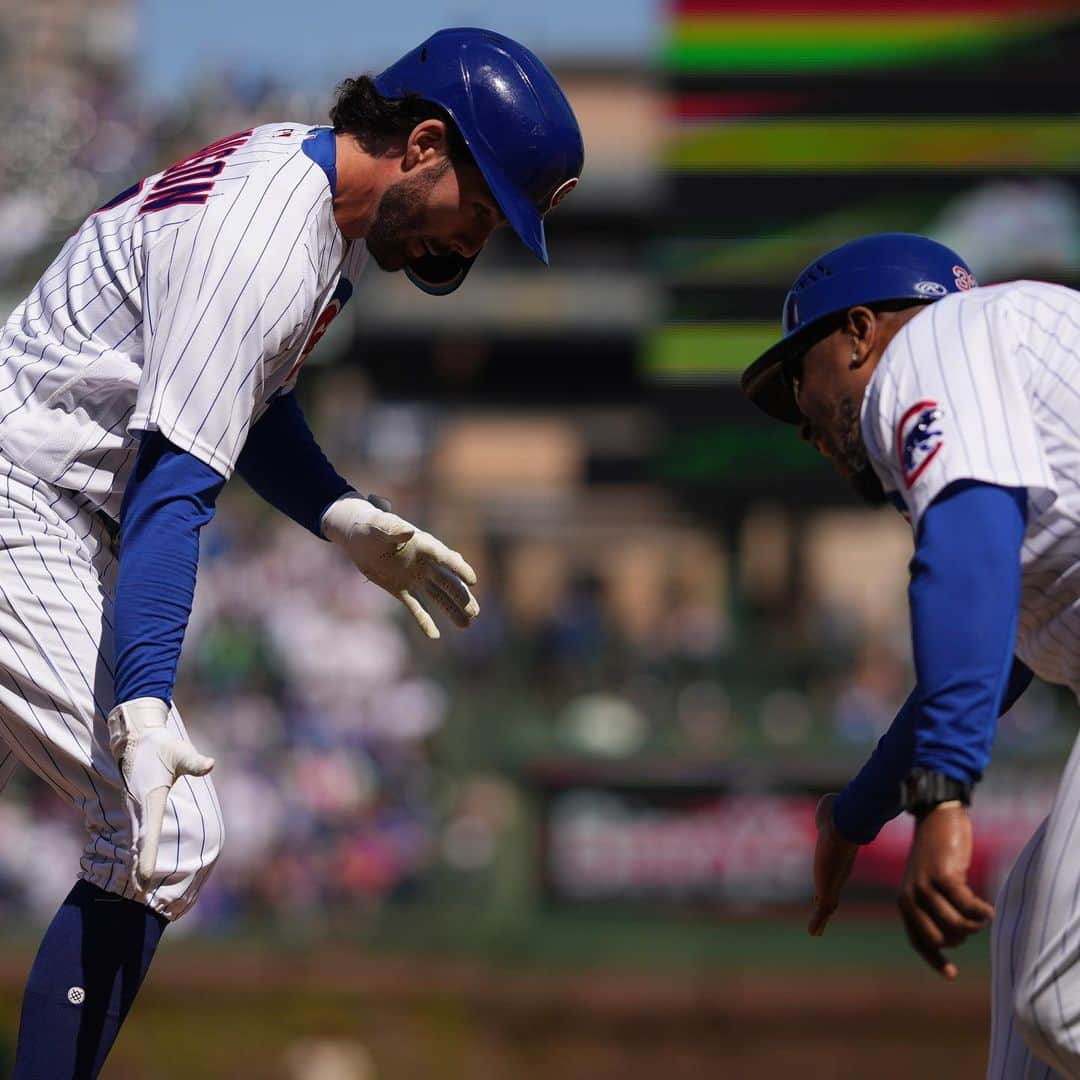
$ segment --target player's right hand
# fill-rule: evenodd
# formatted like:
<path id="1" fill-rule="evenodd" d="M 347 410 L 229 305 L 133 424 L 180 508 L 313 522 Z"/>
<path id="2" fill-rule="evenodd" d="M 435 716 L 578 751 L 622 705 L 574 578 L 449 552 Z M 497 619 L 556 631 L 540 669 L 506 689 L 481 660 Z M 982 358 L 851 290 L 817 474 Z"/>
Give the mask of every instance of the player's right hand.
<path id="1" fill-rule="evenodd" d="M 928 812 L 917 821 L 898 903 L 911 945 L 932 967 L 947 979 L 956 979 L 958 967 L 941 950 L 961 944 L 967 937 L 988 925 L 994 916 L 994 907 L 975 893 L 967 882 L 973 850 L 973 830 L 967 807 L 960 804 L 945 803 Z"/>
<path id="2" fill-rule="evenodd" d="M 835 827 L 833 816 L 833 806 L 836 796 L 834 792 L 822 797 L 817 806 L 816 813 L 817 840 L 814 857 L 814 884 L 815 892 L 812 912 L 808 924 L 808 932 L 815 937 L 822 936 L 829 920 L 839 905 L 840 894 L 851 873 L 858 851 L 858 845 L 842 836 Z"/>
<path id="3" fill-rule="evenodd" d="M 159 698 L 137 698 L 116 706 L 109 715 L 110 749 L 120 768 L 125 787 L 131 834 L 133 884 L 139 893 L 147 892 L 155 871 L 161 832 L 169 790 L 181 775 L 203 776 L 213 768 L 214 760 L 199 753 L 190 741 L 176 736 L 167 727 L 169 706 Z"/>
<path id="4" fill-rule="evenodd" d="M 467 628 L 479 613 L 479 606 L 468 587 L 476 584 L 476 573 L 460 554 L 395 514 L 379 509 L 358 493 L 348 493 L 335 502 L 323 513 L 322 530 L 327 538 L 342 547 L 359 570 L 371 581 L 401 601 L 428 637 L 436 640 L 441 635 L 430 614 L 420 603 L 420 595 L 440 607 L 460 629 Z"/>

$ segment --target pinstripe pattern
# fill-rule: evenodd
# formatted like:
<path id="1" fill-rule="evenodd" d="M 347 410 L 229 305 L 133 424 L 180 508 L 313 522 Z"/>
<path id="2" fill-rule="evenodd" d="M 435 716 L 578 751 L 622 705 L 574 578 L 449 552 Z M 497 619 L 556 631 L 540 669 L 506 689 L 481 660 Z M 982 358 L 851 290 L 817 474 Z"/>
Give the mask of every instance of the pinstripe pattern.
<path id="1" fill-rule="evenodd" d="M 902 496 L 914 529 L 933 499 L 952 482 L 969 479 L 1029 489 L 1029 519 L 1021 555 L 1022 575 L 1016 653 L 1038 676 L 1080 692 L 1080 292 L 1038 282 L 1016 282 L 948 296 L 910 320 L 891 342 L 873 376 L 864 401 L 862 423 L 869 452 L 886 489 Z M 1080 739 L 1062 778 L 1052 811 L 1018 859 L 998 898 L 993 935 L 993 1016 L 988 1080 L 1043 1080 L 1048 1077 L 1080 1077 Z M 929 402 L 942 410 L 931 427 L 940 432 L 940 447 L 932 455 L 938 435 L 919 448 L 927 464 L 913 476 L 912 460 L 904 460 L 904 423 L 916 404 Z"/>
<path id="2" fill-rule="evenodd" d="M 1063 777 L 1051 813 L 1021 854 L 998 898 L 993 937 L 993 1030 L 988 1080 L 1040 1080 L 1044 1077 L 1080 1077 L 1080 876 L 1075 857 L 1080 837 L 1080 743 L 1078 739 Z"/>
<path id="3" fill-rule="evenodd" d="M 0 792 L 2 792 L 14 772 L 18 762 L 17 758 L 2 739 L 0 739 Z"/>
<path id="4" fill-rule="evenodd" d="M 1018 282 L 951 295 L 909 321 L 892 342 L 872 378 L 864 403 L 863 425 L 876 470 L 888 490 L 898 492 L 907 505 L 914 529 L 928 505 L 949 484 L 960 479 L 975 479 L 1007 486 L 1025 486 L 1029 492 L 1029 522 L 1022 553 L 1022 588 L 1016 652 L 1039 677 L 1080 690 L 1080 292 L 1045 283 Z M 896 451 L 896 430 L 901 417 L 916 401 L 935 401 L 942 409 L 943 446 L 909 490 Z"/>
<path id="5" fill-rule="evenodd" d="M 991 947 L 993 970 L 992 1024 L 990 1057 L 987 1075 L 988 1080 L 1008 1080 L 1012 1077 L 1025 1077 L 1030 1068 L 1042 1068 L 1013 1024 L 1013 1007 L 1018 972 L 1021 968 L 1020 946 L 1029 927 L 1033 906 L 1029 901 L 1039 867 L 1046 826 L 1045 820 L 1026 845 L 1009 874 L 996 900 Z"/>
<path id="6" fill-rule="evenodd" d="M 206 203 L 167 206 L 171 184 L 153 194 L 161 208 L 140 212 L 159 177 L 150 177 L 137 195 L 90 216 L 0 331 L 0 788 L 18 760 L 28 766 L 82 813 L 88 829 L 80 876 L 114 893 L 129 896 L 130 827 L 121 779 L 109 749 L 105 718 L 114 703 L 112 609 L 117 563 L 98 509 L 115 521 L 141 430 L 156 430 L 228 478 L 251 424 L 278 390 L 292 388 L 307 342 L 342 279 L 353 282 L 367 261 L 363 242 L 347 243 L 336 227 L 327 175 L 301 148 L 311 129 L 301 125 L 269 125 L 233 142 L 210 168 L 195 162 L 171 178 L 214 180 Z M 170 792 L 160 845 L 159 878 L 147 900 L 154 909 L 174 919 L 193 904 L 217 859 L 224 833 L 220 805 L 208 779 L 185 777 Z M 183 722 L 173 709 L 168 723 L 181 735 Z"/>
<path id="7" fill-rule="evenodd" d="M 111 608 L 117 565 L 104 527 L 88 507 L 79 507 L 74 496 L 54 490 L 10 463 L 0 460 L 0 740 L 0 776 L 16 758 L 39 775 L 84 815 L 88 835 L 80 876 L 115 894 L 133 896 L 128 874 L 130 833 L 122 782 L 109 748 L 105 716 L 113 698 Z M 216 795 L 208 778 L 189 778 L 171 794 L 161 843 L 163 879 L 148 899 L 152 907 L 171 918 L 181 916 L 194 901 L 220 850 L 224 830 Z M 173 709 L 169 724 L 181 733 L 183 724 Z"/>
<path id="8" fill-rule="evenodd" d="M 291 388 L 297 359 L 342 276 L 354 282 L 367 261 L 363 242 L 346 242 L 336 227 L 326 174 L 301 149 L 310 126 L 275 124 L 259 128 L 227 157 L 204 205 L 183 204 L 143 214 L 139 210 L 160 175 L 148 178 L 137 196 L 90 216 L 0 331 L 0 446 L 7 457 L 43 481 L 78 492 L 116 519 L 138 431 L 154 429 L 228 478 L 251 425 L 276 391 Z"/>

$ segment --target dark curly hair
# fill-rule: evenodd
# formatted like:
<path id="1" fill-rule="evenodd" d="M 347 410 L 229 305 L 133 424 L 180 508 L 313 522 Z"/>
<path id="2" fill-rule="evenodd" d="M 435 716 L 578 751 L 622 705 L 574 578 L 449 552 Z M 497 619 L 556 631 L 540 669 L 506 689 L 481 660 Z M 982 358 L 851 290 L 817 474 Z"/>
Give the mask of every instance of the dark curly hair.
<path id="1" fill-rule="evenodd" d="M 328 114 L 336 134 L 346 133 L 355 137 L 365 152 L 377 156 L 383 155 L 404 138 L 419 124 L 425 120 L 438 119 L 446 124 L 450 160 L 455 164 L 472 163 L 472 156 L 456 124 L 446 110 L 414 94 L 398 99 L 387 98 L 380 94 L 370 76 L 362 75 L 354 79 L 345 79 L 336 89 L 336 99 Z"/>

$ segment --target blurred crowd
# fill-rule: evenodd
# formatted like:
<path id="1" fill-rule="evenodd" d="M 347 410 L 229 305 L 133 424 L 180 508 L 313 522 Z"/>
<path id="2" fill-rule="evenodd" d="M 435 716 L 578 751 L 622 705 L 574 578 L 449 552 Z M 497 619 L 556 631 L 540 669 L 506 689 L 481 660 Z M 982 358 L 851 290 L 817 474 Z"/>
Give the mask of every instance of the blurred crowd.
<path id="1" fill-rule="evenodd" d="M 662 573 L 648 603 L 640 595 L 641 559 L 615 545 L 580 544 L 553 578 L 544 567 L 550 542 L 489 530 L 478 505 L 463 509 L 471 527 L 444 536 L 481 569 L 481 619 L 466 636 L 447 628 L 438 647 L 419 638 L 393 600 L 365 582 L 333 549 L 276 515 L 234 481 L 204 538 L 197 595 L 176 698 L 200 747 L 214 754 L 228 837 L 225 855 L 190 922 L 210 929 L 255 919 L 285 934 L 318 934 L 433 894 L 475 896 L 475 882 L 493 880 L 508 847 L 529 848 L 519 831 L 528 812 L 528 770 L 536 761 L 683 762 L 689 769 L 760 749 L 791 758 L 827 757 L 842 778 L 883 732 L 911 684 L 902 590 L 892 597 L 892 625 L 869 628 L 849 613 L 809 598 L 799 607 L 742 603 L 736 551 L 709 562 L 716 541 L 701 524 L 682 525 L 683 562 Z M 319 120 L 327 104 L 286 93 L 268 80 L 204 79 L 197 94 L 170 106 L 145 106 L 118 81 L 89 70 L 80 77 L 0 94 L 0 292 L 13 298 L 32 282 L 79 218 L 132 181 L 222 134 L 267 119 Z M 448 499 L 430 479 L 430 434 L 441 421 L 436 409 L 372 403 L 360 375 L 320 372 L 304 373 L 313 426 L 342 472 L 392 498 L 399 513 L 430 527 Z M 74 813 L 20 771 L 0 802 L 0 911 L 45 913 L 69 886 L 82 842 Z M 1071 732 L 1059 698 L 1038 688 L 1000 725 L 999 752 L 1021 758 L 1059 751 Z M 624 514 L 627 544 L 640 520 L 636 506 Z"/>
<path id="2" fill-rule="evenodd" d="M 540 612 L 524 613 L 493 551 L 465 549 L 485 569 L 480 588 L 482 618 L 467 635 L 446 626 L 440 643 L 423 640 L 394 600 L 368 583 L 332 547 L 276 514 L 236 481 L 204 534 L 196 599 L 176 697 L 199 746 L 218 758 L 215 774 L 227 824 L 227 850 L 190 923 L 210 930 L 262 922 L 284 935 L 317 935 L 356 927 L 388 905 L 474 895 L 478 880 L 489 890 L 502 850 L 518 838 L 530 767 L 538 762 L 597 762 L 634 768 L 653 761 L 682 762 L 689 771 L 760 749 L 797 760 L 827 754 L 844 769 L 857 763 L 888 724 L 911 681 L 904 637 L 866 636 L 856 623 L 826 610 L 742 614 L 678 588 L 666 594 L 663 618 L 640 627 L 613 603 L 603 564 L 582 564 Z M 81 847 L 76 816 L 21 771 L 0 804 L 0 906 L 38 912 L 67 887 Z M 308 411 L 328 450 L 350 477 L 382 477 L 401 512 L 424 521 L 422 490 L 369 439 L 385 409 L 357 393 L 355 377 L 323 372 Z M 1036 691 L 1001 724 L 1000 753 L 1028 756 L 1060 749 L 1069 724 L 1055 696 Z"/>
<path id="3" fill-rule="evenodd" d="M 147 103 L 134 94 L 125 80 L 90 67 L 51 81 L 34 80 L 5 85 L 0 68 L 0 199 L 0 291 L 17 291 L 30 284 L 89 209 L 103 204 L 137 178 L 153 172 L 226 134 L 258 123 L 286 119 L 312 123 L 324 122 L 332 86 L 326 88 L 325 101 L 285 90 L 271 80 L 246 78 L 226 73 L 201 78 L 196 92 L 168 104 Z"/>

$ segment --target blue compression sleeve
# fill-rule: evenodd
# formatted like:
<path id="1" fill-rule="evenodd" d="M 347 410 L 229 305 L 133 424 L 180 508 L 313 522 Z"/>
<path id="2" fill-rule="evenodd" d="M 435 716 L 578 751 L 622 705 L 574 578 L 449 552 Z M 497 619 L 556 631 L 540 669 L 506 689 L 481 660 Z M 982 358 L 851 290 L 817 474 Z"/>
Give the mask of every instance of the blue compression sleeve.
<path id="1" fill-rule="evenodd" d="M 912 766 L 921 765 L 972 783 L 980 778 L 987 763 L 996 717 L 1008 709 L 1031 681 L 1031 672 L 1012 656 L 1019 596 L 1020 552 L 1026 521 L 1026 491 L 967 482 L 949 487 L 927 510 L 920 527 L 909 592 L 915 661 L 918 684 L 860 773 L 837 798 L 833 817 L 839 831 L 853 841 L 867 844 L 899 809 L 900 783 Z"/>
<path id="2" fill-rule="evenodd" d="M 134 468 L 126 486 L 121 513 L 121 549 L 114 615 L 115 697 L 117 704 L 140 697 L 156 697 L 170 703 L 182 643 L 192 605 L 198 558 L 199 531 L 213 517 L 215 501 L 226 481 L 199 460 L 173 446 L 158 432 L 143 433 Z"/>
<path id="3" fill-rule="evenodd" d="M 854 842 L 864 844 L 872 841 L 886 822 L 900 814 L 900 790 L 902 781 L 914 762 L 915 732 L 920 691 L 916 688 L 901 708 L 889 729 L 882 737 L 865 766 L 838 796 L 834 805 L 834 823 L 841 834 Z M 1033 673 L 1018 659 L 1014 659 L 1005 693 L 997 715 L 1004 715 L 1022 695 L 1032 681 Z"/>
<path id="4" fill-rule="evenodd" d="M 916 679 L 920 690 L 915 737 L 913 764 L 941 772 L 963 782 L 977 783 L 988 763 L 998 709 L 1007 684 L 1014 650 L 1020 593 L 1020 553 L 1026 526 L 1026 491 L 981 484 L 956 485 L 940 500 L 937 513 L 928 513 L 921 522 L 909 589 Z"/>
<path id="5" fill-rule="evenodd" d="M 253 427 L 237 463 L 237 470 L 260 496 L 276 508 L 321 538 L 321 518 L 329 505 L 352 488 L 334 469 L 316 442 L 294 394 L 290 393 L 274 399 L 264 414 Z"/>

